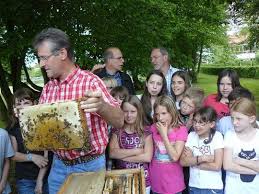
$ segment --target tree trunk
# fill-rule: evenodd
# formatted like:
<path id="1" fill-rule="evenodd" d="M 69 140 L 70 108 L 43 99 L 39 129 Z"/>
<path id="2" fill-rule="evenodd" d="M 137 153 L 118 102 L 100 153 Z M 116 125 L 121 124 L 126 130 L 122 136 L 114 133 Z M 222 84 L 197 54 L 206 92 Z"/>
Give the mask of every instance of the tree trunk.
<path id="1" fill-rule="evenodd" d="M 198 64 L 197 71 L 197 75 L 200 71 L 200 67 L 202 60 L 203 46 L 203 44 L 201 44 L 199 56 Z"/>
<path id="2" fill-rule="evenodd" d="M 22 67 L 23 65 L 23 69 L 25 73 L 27 83 L 29 83 L 32 87 L 33 89 L 39 91 L 39 92 L 42 91 L 42 87 L 38 86 L 32 82 L 31 78 L 30 80 L 30 75 L 29 74 L 26 66 L 24 62 L 23 61 Z"/>
<path id="3" fill-rule="evenodd" d="M 49 77 L 48 79 L 46 72 L 42 67 L 41 69 L 42 75 L 44 80 L 44 84 L 45 84 L 49 81 Z"/>
<path id="4" fill-rule="evenodd" d="M 197 44 L 195 44 L 194 46 L 193 44 L 191 56 L 192 56 L 192 65 L 191 72 L 189 72 L 190 75 L 192 79 L 192 82 L 195 83 L 197 82 L 197 74 L 196 70 L 197 60 L 197 50 L 198 52 Z"/>
<path id="5" fill-rule="evenodd" d="M 8 82 L 7 81 L 5 77 L 5 72 L 2 65 L 1 60 L 0 61 L 0 84 L 1 92 L 5 101 L 6 101 L 7 105 L 7 112 L 9 113 L 8 115 L 12 113 L 12 94 L 9 88 Z"/>
<path id="6" fill-rule="evenodd" d="M 3 100 L 0 94 L 0 121 L 4 122 L 5 123 L 6 123 L 8 119 L 7 110 L 7 109 Z"/>
<path id="7" fill-rule="evenodd" d="M 18 89 L 21 82 L 21 75 L 22 65 L 24 58 L 25 57 L 20 57 L 14 54 L 12 55 L 11 55 L 10 59 L 11 73 L 12 77 L 12 81 L 13 91 L 16 91 Z"/>

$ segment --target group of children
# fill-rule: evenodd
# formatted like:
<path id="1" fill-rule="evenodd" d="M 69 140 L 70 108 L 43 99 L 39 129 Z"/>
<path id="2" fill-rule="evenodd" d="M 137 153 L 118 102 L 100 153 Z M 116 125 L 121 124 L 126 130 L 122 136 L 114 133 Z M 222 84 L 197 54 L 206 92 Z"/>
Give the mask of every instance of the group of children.
<path id="1" fill-rule="evenodd" d="M 110 139 L 107 154 L 108 168 L 122 169 L 137 168 L 144 168 L 146 183 L 146 193 L 155 193 L 168 194 L 179 193 L 202 194 L 222 193 L 231 194 L 235 193 L 254 194 L 259 192 L 259 130 L 256 121 L 256 106 L 251 92 L 240 85 L 238 76 L 235 71 L 226 69 L 219 74 L 217 83 L 218 93 L 204 98 L 204 90 L 191 86 L 188 73 L 184 71 L 177 71 L 172 77 L 171 91 L 167 91 L 165 76 L 159 70 L 154 70 L 147 75 L 143 94 L 139 96 L 129 95 L 127 89 L 121 86 L 117 86 L 116 80 L 112 78 L 104 78 L 104 82 L 111 95 L 118 101 L 124 113 L 124 125 L 120 130 L 108 125 Z M 16 161 L 16 170 L 17 188 L 19 193 L 47 193 L 47 167 L 51 161 L 44 152 L 28 152 L 24 147 L 17 119 L 15 116 L 13 121 L 7 128 L 11 138 L 9 139 L 5 130 L 0 130 L 0 146 L 1 151 L 0 170 L 0 193 L 7 193 L 6 181 L 11 158 Z M 14 107 L 17 112 L 21 108 L 35 104 L 35 99 L 28 89 L 16 90 L 14 97 Z"/>
<path id="2" fill-rule="evenodd" d="M 238 193 L 258 193 L 259 184 L 259 130 L 256 121 L 256 107 L 253 96 L 250 91 L 241 86 L 238 75 L 235 71 L 226 69 L 219 73 L 217 84 L 217 93 L 205 97 L 202 89 L 192 86 L 187 72 L 181 71 L 176 72 L 172 77 L 171 91 L 166 91 L 166 82 L 162 73 L 157 70 L 150 72 L 146 79 L 144 93 L 138 97 L 111 91 L 112 95 L 116 98 L 120 97 L 121 107 L 124 112 L 125 122 L 123 129 L 111 129 L 111 137 L 109 145 L 109 156 L 114 162 L 114 168 L 118 169 L 125 168 L 144 168 L 146 177 L 146 192 L 169 194 L 176 193 L 205 194 L 223 193 L 229 194 Z"/>

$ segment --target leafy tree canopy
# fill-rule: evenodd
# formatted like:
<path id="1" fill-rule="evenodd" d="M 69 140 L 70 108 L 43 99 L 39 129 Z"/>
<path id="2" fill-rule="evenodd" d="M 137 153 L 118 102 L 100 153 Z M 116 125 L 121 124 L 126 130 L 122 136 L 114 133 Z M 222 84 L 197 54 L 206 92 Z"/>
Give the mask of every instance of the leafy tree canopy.
<path id="1" fill-rule="evenodd" d="M 84 68 L 91 69 L 92 66 L 100 61 L 103 52 L 107 47 L 114 46 L 119 47 L 122 51 L 126 59 L 125 66 L 125 70 L 131 71 L 134 81 L 137 83 L 139 75 L 145 76 L 148 70 L 152 68 L 150 64 L 150 52 L 153 47 L 162 46 L 168 49 L 172 58 L 172 65 L 188 69 L 195 80 L 199 68 L 201 52 L 203 48 L 224 41 L 227 2 L 218 0 L 212 1 L 196 0 L 198 1 L 184 0 L 138 0 L 134 1 L 130 0 L 119 1 L 115 0 L 100 0 L 96 1 L 88 0 L 84 1 L 76 0 L 49 1 L 43 0 L 33 1 L 35 0 L 2 0 L 0 4 L 0 70 L 1 76 L 0 81 L 0 85 L 4 97 L 10 107 L 10 100 L 11 93 L 8 87 L 8 80 L 15 89 L 26 83 L 21 83 L 21 72 L 26 69 L 24 60 L 27 52 L 32 52 L 31 45 L 34 36 L 43 29 L 49 27 L 57 27 L 67 32 L 73 42 L 75 50 L 77 63 Z M 27 74 L 27 80 L 34 89 L 40 89 L 32 83 Z"/>
<path id="2" fill-rule="evenodd" d="M 229 0 L 230 8 L 230 12 L 233 18 L 234 17 L 236 20 L 236 22 L 240 22 L 241 17 L 243 19 L 244 19 L 247 24 L 248 24 L 250 32 L 250 37 L 249 37 L 251 46 L 252 45 L 257 44 L 258 46 L 259 42 L 259 1 L 257 0 L 241 0 L 243 1 L 237 0 Z"/>

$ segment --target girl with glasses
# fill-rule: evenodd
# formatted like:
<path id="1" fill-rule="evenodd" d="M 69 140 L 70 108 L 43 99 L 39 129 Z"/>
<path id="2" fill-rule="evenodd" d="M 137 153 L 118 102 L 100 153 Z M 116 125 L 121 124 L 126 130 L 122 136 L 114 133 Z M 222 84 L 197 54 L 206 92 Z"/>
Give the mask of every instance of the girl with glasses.
<path id="1" fill-rule="evenodd" d="M 194 113 L 193 121 L 193 125 L 194 131 L 190 132 L 188 136 L 184 151 L 181 157 L 180 161 L 181 165 L 190 167 L 189 188 L 189 194 L 223 194 L 223 187 L 221 170 L 223 158 L 223 137 L 220 132 L 215 130 L 215 126 L 217 115 L 213 108 L 209 107 L 203 107 Z"/>
<path id="2" fill-rule="evenodd" d="M 202 107 L 202 105 L 204 97 L 204 92 L 202 89 L 194 87 L 191 87 L 187 89 L 180 104 L 180 113 L 184 122 L 185 126 L 189 129 L 189 132 L 192 128 L 193 115 L 198 109 Z"/>

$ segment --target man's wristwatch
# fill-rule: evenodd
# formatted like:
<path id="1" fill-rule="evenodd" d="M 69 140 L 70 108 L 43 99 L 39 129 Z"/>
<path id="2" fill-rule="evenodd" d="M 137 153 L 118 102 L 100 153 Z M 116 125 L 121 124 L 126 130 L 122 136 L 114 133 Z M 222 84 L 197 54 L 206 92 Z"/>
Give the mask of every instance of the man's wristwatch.
<path id="1" fill-rule="evenodd" d="M 32 161 L 32 153 L 31 155 L 30 153 L 26 155 L 27 161 Z"/>

